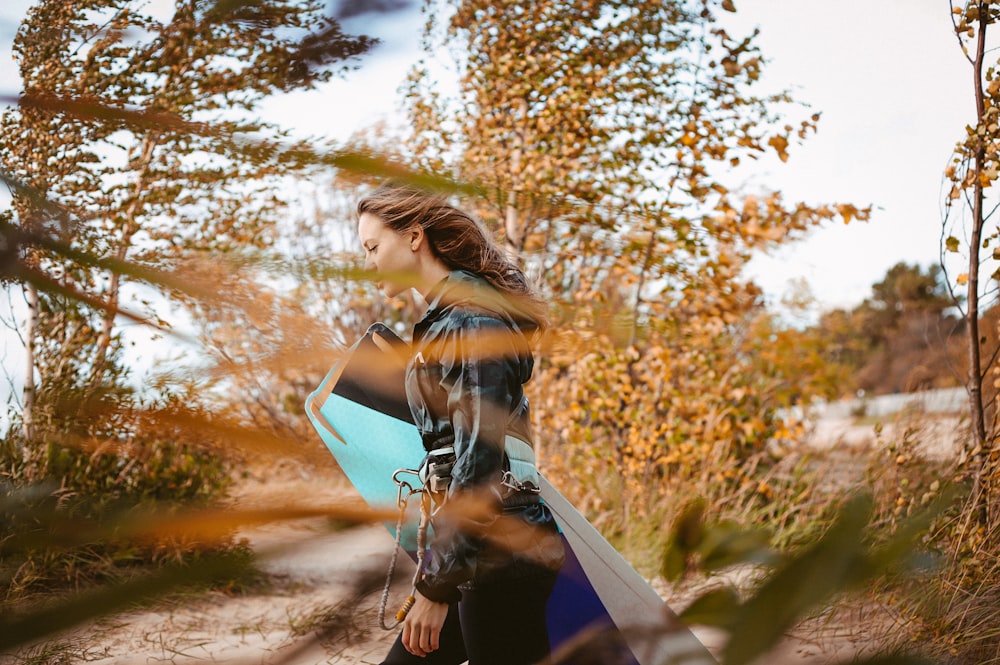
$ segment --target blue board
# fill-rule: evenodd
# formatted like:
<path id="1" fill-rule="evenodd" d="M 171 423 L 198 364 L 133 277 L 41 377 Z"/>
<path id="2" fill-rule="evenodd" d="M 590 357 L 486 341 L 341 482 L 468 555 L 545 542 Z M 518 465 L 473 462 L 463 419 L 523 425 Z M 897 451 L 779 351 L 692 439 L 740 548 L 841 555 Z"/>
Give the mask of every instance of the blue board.
<path id="1" fill-rule="evenodd" d="M 566 545 L 567 557 L 547 606 L 548 630 L 554 654 L 572 651 L 588 634 L 600 631 L 603 648 L 612 650 L 614 663 L 649 665 L 656 663 L 715 665 L 715 659 L 674 614 L 652 588 L 554 487 L 541 477 L 542 498 L 553 511 Z M 410 417 L 403 383 L 408 346 L 386 327 L 376 324 L 330 372 L 306 403 L 307 414 L 343 471 L 368 504 L 377 509 L 395 509 L 398 489 L 392 478 L 397 469 L 417 469 L 425 455 L 420 436 Z M 411 555 L 415 550 L 415 518 L 404 527 L 400 543 Z M 594 654 L 588 647 L 587 662 L 594 662 Z M 570 656 L 564 663 L 578 660 Z M 392 531 L 396 524 L 386 525 Z"/>

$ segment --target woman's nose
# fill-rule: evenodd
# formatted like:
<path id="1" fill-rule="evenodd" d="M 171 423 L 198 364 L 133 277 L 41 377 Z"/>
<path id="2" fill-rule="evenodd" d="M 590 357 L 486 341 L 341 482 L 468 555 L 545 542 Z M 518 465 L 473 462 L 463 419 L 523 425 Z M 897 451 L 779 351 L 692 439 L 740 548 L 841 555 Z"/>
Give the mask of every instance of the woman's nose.
<path id="1" fill-rule="evenodd" d="M 366 271 L 375 272 L 375 266 L 374 262 L 370 256 L 366 256 L 364 262 L 363 269 Z"/>

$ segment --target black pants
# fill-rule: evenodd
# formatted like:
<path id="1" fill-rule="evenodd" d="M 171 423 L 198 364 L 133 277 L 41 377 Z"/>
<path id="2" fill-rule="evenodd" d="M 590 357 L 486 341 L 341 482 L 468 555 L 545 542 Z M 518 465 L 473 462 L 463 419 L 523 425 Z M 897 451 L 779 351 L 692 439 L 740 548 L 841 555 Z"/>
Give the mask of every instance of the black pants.
<path id="1" fill-rule="evenodd" d="M 550 650 L 546 621 L 546 602 L 556 581 L 555 573 L 506 581 L 462 592 L 462 601 L 450 607 L 441 633 L 439 649 L 422 658 L 412 655 L 402 646 L 400 633 L 382 665 L 458 665 L 467 661 L 471 665 L 530 665 L 548 657 Z"/>

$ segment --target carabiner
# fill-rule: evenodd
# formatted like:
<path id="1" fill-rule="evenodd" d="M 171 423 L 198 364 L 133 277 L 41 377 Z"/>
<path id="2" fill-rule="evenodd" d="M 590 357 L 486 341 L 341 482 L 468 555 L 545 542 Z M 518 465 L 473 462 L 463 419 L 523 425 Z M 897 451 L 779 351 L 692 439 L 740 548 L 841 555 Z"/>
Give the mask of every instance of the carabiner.
<path id="1" fill-rule="evenodd" d="M 406 468 L 395 471 L 392 477 L 393 481 L 397 484 L 397 507 L 403 510 L 406 506 L 409 498 L 415 494 L 422 493 L 422 489 L 415 488 L 408 482 L 399 478 L 399 474 L 409 474 L 419 477 L 419 472 Z M 404 487 L 407 493 L 404 498 Z"/>

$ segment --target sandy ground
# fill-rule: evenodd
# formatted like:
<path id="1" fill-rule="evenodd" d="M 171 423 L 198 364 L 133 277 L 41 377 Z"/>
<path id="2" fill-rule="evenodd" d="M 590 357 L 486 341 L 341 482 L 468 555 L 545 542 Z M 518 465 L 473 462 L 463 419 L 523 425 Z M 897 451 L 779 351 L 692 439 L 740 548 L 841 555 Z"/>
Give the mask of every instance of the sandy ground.
<path id="1" fill-rule="evenodd" d="M 393 542 L 381 524 L 334 531 L 324 521 L 315 520 L 258 529 L 244 533 L 259 554 L 270 581 L 265 590 L 235 595 L 212 594 L 185 598 L 150 609 L 119 615 L 60 638 L 56 647 L 39 647 L 10 660 L 0 657 L 0 663 L 91 663 L 95 665 L 140 665 L 214 663 L 233 665 L 309 665 L 379 663 L 395 635 L 378 627 L 375 614 Z M 889 610 L 861 604 L 850 607 L 839 607 L 799 627 L 765 662 L 776 665 L 849 663 L 858 653 L 871 653 L 895 621 Z M 293 497 L 320 505 L 351 492 L 333 473 L 285 468 L 245 481 L 236 497 L 241 506 L 264 505 L 278 497 Z M 875 437 L 872 427 L 844 423 L 819 423 L 811 435 L 817 446 L 849 447 L 869 445 Z M 651 581 L 672 608 L 684 607 L 692 592 L 677 592 L 660 580 Z M 404 579 L 394 587 L 390 608 L 395 608 L 406 591 L 410 562 L 401 562 Z M 714 653 L 720 647 L 720 636 L 709 630 L 694 631 Z M 367 595 L 358 594 L 358 579 L 373 579 Z M 954 424 L 943 423 L 942 433 L 954 432 Z"/>
<path id="2" fill-rule="evenodd" d="M 947 415 L 934 417 L 924 416 L 888 416 L 880 420 L 874 419 L 862 425 L 849 418 L 831 418 L 818 420 L 809 426 L 807 444 L 818 450 L 827 451 L 838 449 L 860 449 L 876 446 L 880 442 L 901 440 L 908 431 L 916 449 L 929 458 L 939 460 L 956 458 L 963 447 L 964 439 L 967 435 L 962 419 L 956 416 Z M 881 432 L 876 432 L 877 425 Z"/>
<path id="3" fill-rule="evenodd" d="M 321 524 L 295 528 L 282 527 L 255 533 L 254 545 L 261 550 L 279 551 L 264 558 L 264 569 L 273 577 L 273 587 L 267 592 L 233 596 L 215 595 L 195 602 L 185 601 L 174 606 L 117 617 L 99 626 L 101 646 L 87 655 L 86 661 L 99 665 L 133 665 L 209 663 L 311 665 L 339 663 L 379 663 L 393 637 L 377 627 L 375 595 L 355 603 L 355 583 L 359 577 L 376 573 L 381 580 L 392 543 L 381 524 L 329 534 Z M 320 623 L 326 613 L 343 609 L 344 623 L 336 627 L 325 639 L 309 628 Z"/>

